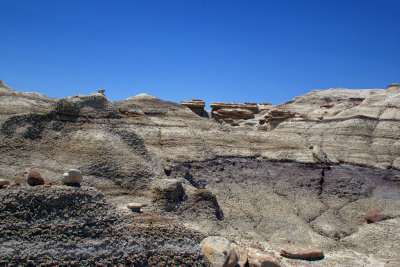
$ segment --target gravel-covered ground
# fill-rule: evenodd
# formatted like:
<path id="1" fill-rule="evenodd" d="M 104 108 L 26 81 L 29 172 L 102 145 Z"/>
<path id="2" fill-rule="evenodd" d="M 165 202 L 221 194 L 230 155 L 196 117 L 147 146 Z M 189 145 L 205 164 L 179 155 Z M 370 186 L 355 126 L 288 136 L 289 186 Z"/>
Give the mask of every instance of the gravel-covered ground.
<path id="1" fill-rule="evenodd" d="M 169 265 L 184 265 L 191 266 L 195 264 L 208 265 L 198 246 L 199 238 L 196 234 L 184 229 L 177 223 L 162 217 L 140 216 L 140 221 L 136 222 L 135 214 L 122 215 L 117 213 L 107 204 L 103 195 L 99 190 L 88 187 L 77 188 L 64 186 L 53 186 L 49 187 L 41 186 L 32 187 L 26 186 L 21 186 L 0 189 L 0 264 L 6 264 L 10 266 L 35 264 L 80 265 L 113 265 L 117 264 L 141 266 L 150 265 L 164 266 Z"/>

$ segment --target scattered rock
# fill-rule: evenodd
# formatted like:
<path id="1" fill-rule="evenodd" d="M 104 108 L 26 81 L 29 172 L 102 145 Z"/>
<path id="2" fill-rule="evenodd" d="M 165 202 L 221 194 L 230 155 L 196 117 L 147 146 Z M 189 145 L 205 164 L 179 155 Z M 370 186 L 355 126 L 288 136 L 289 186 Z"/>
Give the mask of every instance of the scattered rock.
<path id="1" fill-rule="evenodd" d="M 141 208 L 145 207 L 147 205 L 140 203 L 131 203 L 127 204 L 128 209 L 130 209 L 135 212 L 141 212 Z"/>
<path id="2" fill-rule="evenodd" d="M 213 266 L 223 267 L 234 266 L 237 264 L 238 259 L 236 253 L 232 249 L 231 243 L 225 238 L 220 236 L 211 236 L 202 240 L 200 246 L 203 252 L 207 259 L 211 262 Z"/>
<path id="3" fill-rule="evenodd" d="M 27 175 L 27 183 L 31 186 L 41 185 L 45 184 L 45 182 L 43 178 L 39 172 L 34 170 L 30 170 Z"/>
<path id="4" fill-rule="evenodd" d="M 0 179 L 0 189 L 1 187 L 5 187 L 9 185 L 10 185 L 10 181 L 4 179 Z"/>
<path id="5" fill-rule="evenodd" d="M 367 213 L 365 219 L 368 224 L 378 222 L 383 220 L 387 217 L 383 214 L 379 212 L 381 211 L 377 210 L 372 210 Z"/>
<path id="6" fill-rule="evenodd" d="M 66 185 L 80 185 L 83 180 L 82 174 L 80 170 L 72 169 L 69 170 L 63 174 L 62 183 Z"/>
<path id="7" fill-rule="evenodd" d="M 323 259 L 324 257 L 323 251 L 320 249 L 307 248 L 299 247 L 290 247 L 288 246 L 281 250 L 281 256 L 289 258 L 298 259 L 310 260 L 314 260 Z"/>
<path id="8" fill-rule="evenodd" d="M 245 249 L 247 251 L 248 263 L 250 267 L 277 267 L 281 266 L 279 262 L 274 258 L 257 249 L 249 248 Z"/>

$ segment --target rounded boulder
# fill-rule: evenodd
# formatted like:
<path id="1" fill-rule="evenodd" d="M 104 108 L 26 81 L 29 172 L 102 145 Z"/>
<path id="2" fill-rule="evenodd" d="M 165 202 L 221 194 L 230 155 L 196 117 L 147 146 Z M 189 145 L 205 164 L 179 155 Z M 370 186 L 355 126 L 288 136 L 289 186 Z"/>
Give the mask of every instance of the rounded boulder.
<path id="1" fill-rule="evenodd" d="M 62 183 L 68 185 L 80 185 L 83 180 L 83 177 L 81 171 L 76 169 L 71 169 L 69 170 L 63 174 Z"/>
<path id="2" fill-rule="evenodd" d="M 44 185 L 45 183 L 45 182 L 43 178 L 39 172 L 35 170 L 30 170 L 27 175 L 27 183 L 31 186 Z"/>

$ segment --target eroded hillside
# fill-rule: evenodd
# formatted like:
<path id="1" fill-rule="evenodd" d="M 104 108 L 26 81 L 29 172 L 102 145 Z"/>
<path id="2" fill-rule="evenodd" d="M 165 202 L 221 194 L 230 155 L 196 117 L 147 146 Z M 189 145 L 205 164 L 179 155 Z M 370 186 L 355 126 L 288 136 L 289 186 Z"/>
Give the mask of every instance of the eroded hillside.
<path id="1" fill-rule="evenodd" d="M 35 93 L 18 92 L 1 83 L 0 88 L 0 178 L 25 185 L 26 173 L 31 169 L 38 170 L 55 191 L 64 192 L 65 188 L 57 186 L 63 172 L 71 168 L 80 169 L 84 175 L 83 187 L 94 187 L 102 191 L 109 211 L 122 217 L 117 224 L 123 227 L 151 226 L 185 229 L 181 235 L 188 250 L 181 255 L 194 252 L 195 256 L 186 258 L 204 260 L 198 255 L 199 247 L 186 238 L 193 236 L 222 235 L 242 246 L 261 248 L 280 259 L 282 265 L 293 264 L 323 266 L 330 264 L 370 265 L 383 263 L 394 266 L 399 264 L 398 252 L 400 200 L 400 87 L 362 90 L 334 89 L 313 91 L 280 105 L 260 105 L 254 115 L 230 107 L 218 110 L 218 118 L 208 112 L 195 112 L 184 106 L 143 94 L 113 103 L 99 92 L 86 96 L 81 95 L 60 99 L 51 99 Z M 302 262 L 279 258 L 278 251 L 287 244 L 323 248 L 326 252 L 324 261 Z M 385 216 L 384 221 L 369 225 L 365 224 L 365 213 L 375 209 L 380 210 Z M 168 259 L 177 248 L 173 240 L 166 235 L 163 242 L 171 245 L 171 250 L 157 254 L 157 259 Z M 143 213 L 132 215 L 125 206 L 130 202 L 146 203 Z M 6 199 L 19 190 L 10 188 L 1 190 L 1 196 Z M 7 243 L 8 249 L 2 257 L 7 257 L 19 245 Z M 55 243 L 60 252 L 64 249 L 63 245 Z M 51 235 L 64 234 L 62 228 Z M 21 200 L 21 207 L 32 205 Z M 45 190 L 38 190 L 35 194 L 46 194 Z M 20 236 L 22 245 L 28 236 Z M 139 247 L 130 246 L 132 254 Z M 1 231 L 9 231 L 7 224 Z M 128 255 L 125 260 L 135 261 Z M 117 232 L 122 235 L 133 233 Z"/>

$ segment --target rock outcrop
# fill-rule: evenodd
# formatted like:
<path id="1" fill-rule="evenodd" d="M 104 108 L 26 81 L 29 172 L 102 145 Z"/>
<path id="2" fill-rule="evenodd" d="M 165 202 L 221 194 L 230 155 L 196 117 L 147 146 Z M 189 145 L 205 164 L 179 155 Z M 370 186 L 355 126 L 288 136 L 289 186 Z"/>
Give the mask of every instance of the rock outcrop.
<path id="1" fill-rule="evenodd" d="M 254 118 L 254 114 L 258 113 L 258 107 L 256 103 L 250 102 L 246 102 L 242 104 L 235 103 L 221 102 L 212 102 L 210 106 L 212 109 L 211 113 L 213 118 L 218 121 L 222 121 L 230 125 L 234 126 L 238 126 L 240 122 L 249 119 Z"/>
<path id="2" fill-rule="evenodd" d="M 208 113 L 205 110 L 205 103 L 203 100 L 197 99 L 193 99 L 189 101 L 180 100 L 180 104 L 187 107 L 192 111 L 198 115 L 202 117 L 208 117 Z"/>

